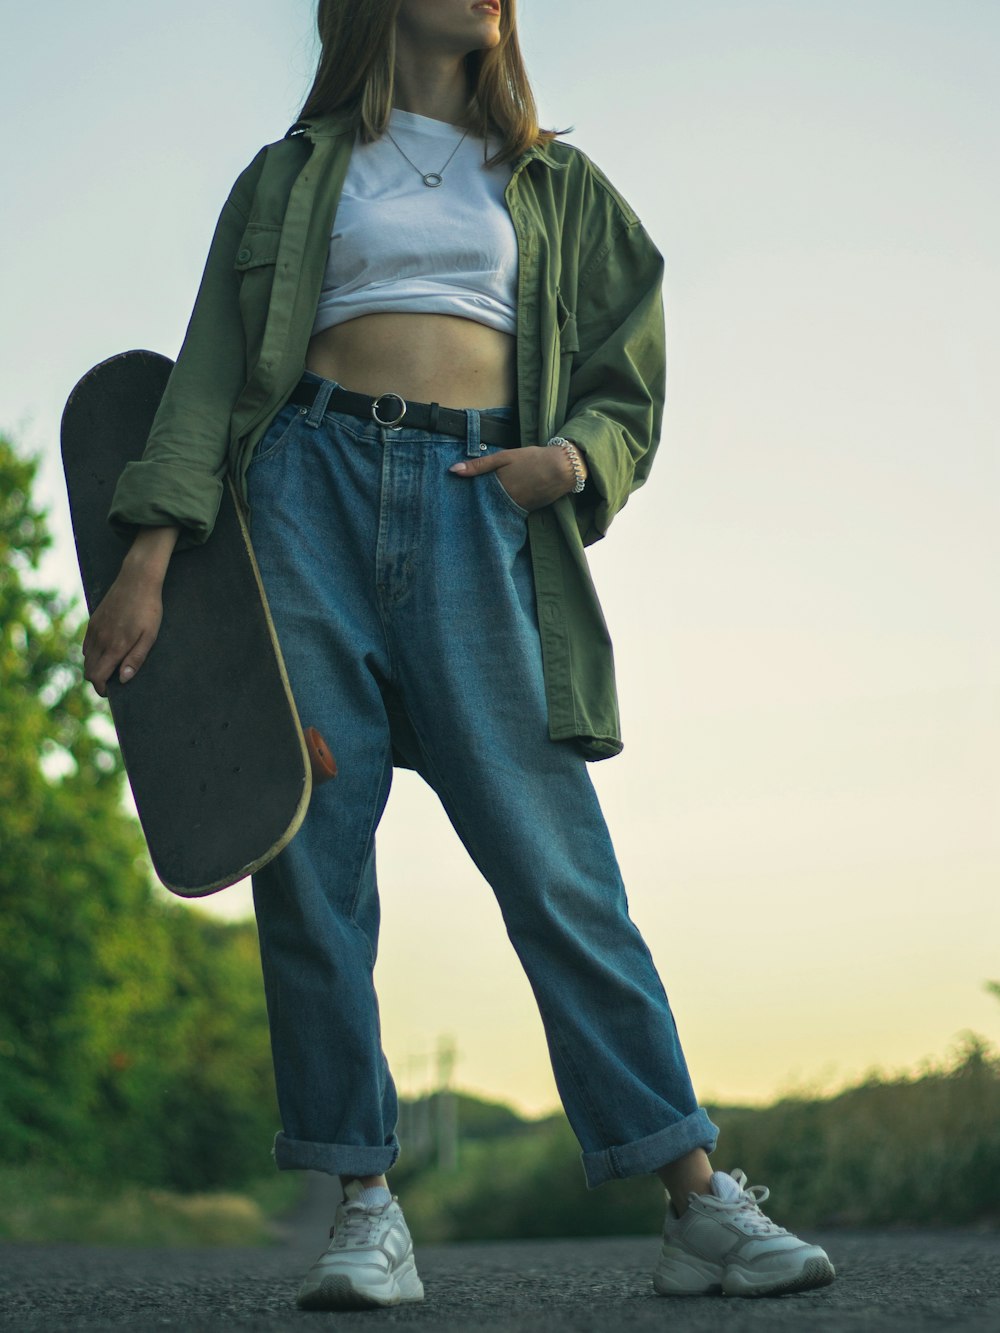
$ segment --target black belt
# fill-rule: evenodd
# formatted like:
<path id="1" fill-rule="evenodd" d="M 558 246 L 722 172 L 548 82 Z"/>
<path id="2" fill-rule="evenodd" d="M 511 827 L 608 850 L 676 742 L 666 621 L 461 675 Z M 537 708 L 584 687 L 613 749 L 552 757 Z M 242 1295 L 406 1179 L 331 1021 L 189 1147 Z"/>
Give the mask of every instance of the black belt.
<path id="1" fill-rule="evenodd" d="M 329 395 L 328 410 L 343 412 L 369 420 L 389 429 L 413 428 L 465 438 L 467 434 L 466 410 L 445 408 L 438 404 L 408 401 L 393 392 L 384 393 L 375 398 L 338 387 Z M 503 421 L 481 415 L 480 422 L 480 439 L 486 443 L 515 447 L 519 442 L 519 429 L 516 421 Z M 322 386 L 312 380 L 302 378 L 286 402 L 302 407 L 311 408 Z"/>

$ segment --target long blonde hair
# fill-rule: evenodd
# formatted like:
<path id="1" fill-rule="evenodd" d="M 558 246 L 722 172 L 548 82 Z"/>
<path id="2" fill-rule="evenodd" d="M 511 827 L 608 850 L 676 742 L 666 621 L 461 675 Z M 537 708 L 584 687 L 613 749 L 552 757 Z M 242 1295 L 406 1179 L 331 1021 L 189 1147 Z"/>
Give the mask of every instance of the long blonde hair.
<path id="1" fill-rule="evenodd" d="M 379 138 L 388 126 L 394 92 L 395 24 L 401 0 L 319 0 L 316 19 L 322 49 L 315 78 L 299 117 L 298 125 L 345 108 L 356 108 L 360 116 L 360 132 L 363 143 Z M 491 164 L 511 160 L 533 146 L 551 141 L 559 132 L 539 129 L 537 110 L 518 42 L 515 0 L 501 0 L 500 42 L 494 49 L 470 52 L 465 61 L 470 95 L 463 123 L 485 140 L 488 134 L 500 138 L 501 148 L 489 160 Z"/>

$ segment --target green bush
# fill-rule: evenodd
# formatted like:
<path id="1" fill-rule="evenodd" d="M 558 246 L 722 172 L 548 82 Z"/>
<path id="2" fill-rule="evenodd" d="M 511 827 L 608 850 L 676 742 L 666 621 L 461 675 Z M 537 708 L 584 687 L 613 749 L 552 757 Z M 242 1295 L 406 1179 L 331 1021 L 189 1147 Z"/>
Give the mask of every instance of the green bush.
<path id="1" fill-rule="evenodd" d="M 765 1109 L 718 1112 L 726 1163 L 739 1164 L 773 1189 L 782 1218 L 795 1225 L 945 1225 L 1000 1222 L 996 1184 L 1000 1177 L 1000 1058 L 979 1038 L 969 1035 L 949 1062 L 915 1077 L 873 1078 L 822 1101 L 788 1099 Z"/>
<path id="2" fill-rule="evenodd" d="M 231 1245 L 263 1244 L 275 1239 L 273 1217 L 288 1210 L 299 1200 L 302 1178 L 291 1173 L 274 1174 L 240 1193 L 216 1191 L 185 1194 L 133 1185 L 110 1188 L 90 1180 L 41 1167 L 0 1168 L 0 1241 L 25 1243 L 84 1242 L 94 1244 L 153 1246 Z"/>
<path id="3" fill-rule="evenodd" d="M 237 1186 L 269 1167 L 268 1149 L 278 1118 L 271 1076 L 266 1017 L 254 926 L 223 924 L 155 894 L 139 827 L 122 806 L 123 770 L 109 731 L 106 706 L 82 680 L 79 615 L 58 596 L 36 586 L 39 561 L 49 542 L 45 519 L 30 500 L 36 467 L 0 438 L 0 848 L 0 949 L 5 977 L 0 999 L 0 1164 L 51 1168 L 184 1191 Z"/>
<path id="4" fill-rule="evenodd" d="M 1000 1178 L 1000 1059 L 980 1038 L 967 1037 L 949 1062 L 912 1077 L 870 1079 L 822 1101 L 789 1098 L 767 1108 L 708 1108 L 721 1133 L 713 1164 L 724 1170 L 743 1167 L 751 1184 L 766 1183 L 774 1197 L 764 1208 L 789 1229 L 832 1226 L 1000 1224 L 996 1183 Z M 403 1198 L 412 1231 L 423 1241 L 635 1234 L 655 1234 L 663 1220 L 664 1191 L 654 1177 L 610 1182 L 591 1192 L 584 1185 L 577 1141 L 561 1114 L 513 1135 L 460 1143 L 457 1172 L 407 1165 L 406 1144 L 392 1182 Z"/>

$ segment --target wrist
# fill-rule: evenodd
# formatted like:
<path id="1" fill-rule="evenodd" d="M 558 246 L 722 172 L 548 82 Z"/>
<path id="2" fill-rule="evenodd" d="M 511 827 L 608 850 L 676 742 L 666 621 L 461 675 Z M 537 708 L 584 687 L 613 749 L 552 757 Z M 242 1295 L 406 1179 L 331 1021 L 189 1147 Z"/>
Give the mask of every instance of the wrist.
<path id="1" fill-rule="evenodd" d="M 141 580 L 156 580 L 162 583 L 180 533 L 179 526 L 140 528 L 123 561 L 122 569 L 131 577 Z"/>
<path id="2" fill-rule="evenodd" d="M 567 493 L 578 494 L 583 490 L 588 474 L 587 465 L 579 449 L 573 441 L 561 436 L 554 436 L 547 443 L 547 447 L 557 448 L 563 456 L 564 467 L 568 482 Z"/>

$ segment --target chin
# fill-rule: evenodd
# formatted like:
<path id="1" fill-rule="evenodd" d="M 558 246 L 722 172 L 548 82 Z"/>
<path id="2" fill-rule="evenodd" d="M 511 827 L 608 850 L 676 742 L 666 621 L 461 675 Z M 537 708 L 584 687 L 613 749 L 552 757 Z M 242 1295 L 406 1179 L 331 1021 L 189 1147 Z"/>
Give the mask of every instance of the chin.
<path id="1" fill-rule="evenodd" d="M 480 40 L 477 49 L 482 50 L 490 50 L 500 45 L 501 38 L 498 20 L 488 23 L 484 25 L 480 35 Z"/>

